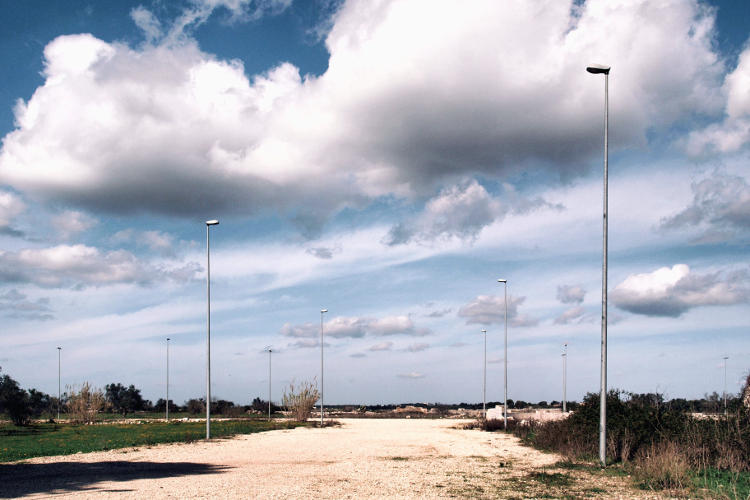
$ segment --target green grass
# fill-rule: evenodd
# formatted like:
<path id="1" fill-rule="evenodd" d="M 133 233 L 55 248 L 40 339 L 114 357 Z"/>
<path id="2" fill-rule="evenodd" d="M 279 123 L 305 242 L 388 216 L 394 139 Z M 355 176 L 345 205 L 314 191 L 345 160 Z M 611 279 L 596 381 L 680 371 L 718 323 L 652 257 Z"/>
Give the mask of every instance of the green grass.
<path id="1" fill-rule="evenodd" d="M 20 460 L 33 457 L 70 454 L 173 442 L 189 442 L 205 438 L 205 422 L 176 422 L 156 422 L 133 424 L 74 425 L 70 424 L 38 424 L 25 427 L 18 427 L 8 424 L 0 425 L 0 462 Z M 246 434 L 282 428 L 292 428 L 302 424 L 291 422 L 273 422 L 241 420 L 211 422 L 211 438 L 225 437 L 237 434 Z"/>
<path id="2" fill-rule="evenodd" d="M 694 479 L 694 483 L 697 488 L 704 488 L 715 494 L 717 497 L 733 499 L 745 499 L 750 498 L 750 472 L 733 473 L 729 471 L 713 469 L 708 469 L 695 475 Z"/>

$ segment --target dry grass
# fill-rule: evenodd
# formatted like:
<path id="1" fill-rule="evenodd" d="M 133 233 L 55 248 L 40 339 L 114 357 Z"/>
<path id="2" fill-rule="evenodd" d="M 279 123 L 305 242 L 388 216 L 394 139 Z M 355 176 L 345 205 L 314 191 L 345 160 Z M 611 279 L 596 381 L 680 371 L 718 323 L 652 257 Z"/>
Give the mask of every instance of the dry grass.
<path id="1" fill-rule="evenodd" d="M 668 489 L 681 489 L 691 485 L 690 465 L 688 459 L 681 450 L 679 445 L 671 441 L 667 441 L 648 446 L 639 453 L 635 461 L 635 470 L 636 478 L 646 487 L 657 490 Z"/>

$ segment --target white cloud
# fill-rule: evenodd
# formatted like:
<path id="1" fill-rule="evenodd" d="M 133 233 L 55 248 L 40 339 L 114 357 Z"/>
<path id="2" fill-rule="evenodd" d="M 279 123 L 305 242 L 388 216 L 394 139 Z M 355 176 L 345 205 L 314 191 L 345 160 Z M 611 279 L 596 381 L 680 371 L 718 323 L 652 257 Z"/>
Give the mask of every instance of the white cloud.
<path id="1" fill-rule="evenodd" d="M 425 377 L 425 375 L 419 372 L 411 372 L 407 373 L 397 374 L 397 377 L 401 378 L 410 379 L 420 379 Z"/>
<path id="2" fill-rule="evenodd" d="M 461 307 L 458 312 L 458 316 L 462 318 L 466 318 L 466 324 L 476 324 L 489 325 L 495 323 L 501 323 L 504 321 L 505 307 L 505 301 L 504 297 L 481 295 L 469 303 Z M 508 323 L 513 326 L 520 327 L 533 326 L 537 324 L 538 320 L 526 314 L 520 314 L 518 311 L 519 306 L 525 302 L 526 297 L 518 297 L 508 296 L 507 306 L 508 316 Z"/>
<path id="3" fill-rule="evenodd" d="M 0 296 L 0 311 L 7 311 L 5 315 L 9 317 L 26 319 L 31 320 L 48 320 L 53 319 L 52 309 L 48 298 L 42 297 L 35 300 L 29 299 L 26 294 L 22 293 L 15 289 L 13 289 L 1 295 Z"/>
<path id="4" fill-rule="evenodd" d="M 323 324 L 324 333 L 325 337 L 342 338 L 360 338 L 366 335 L 371 336 L 407 335 L 412 336 L 421 336 L 430 334 L 430 329 L 417 327 L 411 319 L 404 315 L 379 318 L 355 317 L 336 317 Z M 320 324 L 308 323 L 300 325 L 294 325 L 287 323 L 282 326 L 280 333 L 284 336 L 290 337 L 311 338 L 320 334 Z"/>
<path id="5" fill-rule="evenodd" d="M 162 29 L 161 24 L 154 14 L 143 6 L 139 5 L 139 6 L 131 10 L 130 15 L 135 24 L 142 30 L 147 41 L 149 43 L 156 41 L 162 37 Z"/>
<path id="6" fill-rule="evenodd" d="M 7 230 L 13 231 L 10 228 L 11 224 L 16 216 L 23 212 L 26 208 L 24 204 L 19 197 L 9 192 L 0 191 L 0 232 Z"/>
<path id="7" fill-rule="evenodd" d="M 586 290 L 579 286 L 567 285 L 557 286 L 557 299 L 561 302 L 565 304 L 569 304 L 573 303 L 577 304 L 581 304 L 585 298 Z"/>
<path id="8" fill-rule="evenodd" d="M 576 306 L 565 311 L 559 316 L 555 318 L 554 323 L 563 325 L 566 324 L 579 324 L 592 321 L 595 318 L 591 315 L 587 314 L 585 309 L 580 306 Z"/>
<path id="9" fill-rule="evenodd" d="M 195 2 L 172 26 L 162 43 L 133 48 L 83 35 L 59 36 L 45 47 L 44 85 L 16 107 L 17 129 L 5 136 L 0 157 L 0 181 L 39 198 L 118 213 L 147 211 L 183 215 L 211 212 L 279 210 L 313 233 L 331 212 L 349 206 L 361 206 L 378 196 L 434 193 L 435 187 L 476 174 L 499 178 L 536 166 L 553 171 L 549 183 L 580 174 L 588 154 L 599 149 L 598 112 L 591 96 L 601 94 L 601 80 L 584 73 L 585 64 L 597 60 L 612 63 L 612 113 L 619 117 L 612 147 L 645 143 L 646 131 L 701 113 L 715 113 L 722 105 L 717 93 L 723 68 L 712 48 L 713 12 L 694 1 L 661 4 L 645 1 L 618 4 L 595 0 L 575 8 L 566 3 L 476 1 L 467 6 L 453 2 L 376 2 L 352 0 L 341 7 L 326 41 L 331 57 L 325 75 L 303 79 L 292 65 L 284 64 L 249 79 L 239 61 L 222 61 L 200 51 L 191 39 L 175 35 L 203 22 L 219 7 L 240 18 L 281 11 L 289 2 L 205 1 Z M 133 15 L 149 37 L 156 37 L 158 25 L 142 10 Z M 429 227 L 470 236 L 477 226 L 461 233 L 450 218 Z M 681 60 L 668 71 L 660 71 L 664 60 Z M 492 214 L 492 204 L 484 204 L 485 219 Z"/>
<path id="10" fill-rule="evenodd" d="M 421 352 L 427 350 L 430 346 L 430 344 L 424 343 L 415 343 L 410 345 L 405 349 L 409 352 Z"/>
<path id="11" fill-rule="evenodd" d="M 389 351 L 391 350 L 393 346 L 393 342 L 387 341 L 386 342 L 382 342 L 371 346 L 367 349 L 370 351 L 376 352 L 381 351 Z"/>
<path id="12" fill-rule="evenodd" d="M 89 229 L 98 223 L 96 219 L 82 212 L 73 210 L 69 210 L 52 217 L 51 220 L 53 226 L 61 239 L 67 240 Z"/>
<path id="13" fill-rule="evenodd" d="M 716 152 L 729 153 L 737 151 L 746 147 L 750 144 L 750 45 L 739 55 L 737 67 L 725 78 L 723 90 L 726 99 L 725 114 L 724 120 L 720 123 L 710 125 L 703 130 L 691 133 L 688 139 L 687 148 L 690 153 L 697 155 Z"/>
<path id="14" fill-rule="evenodd" d="M 683 210 L 672 216 L 663 218 L 660 223 L 660 229 L 677 229 L 693 226 L 697 226 L 703 228 L 705 232 L 696 242 L 706 241 L 713 242 L 731 239 L 737 231 L 750 231 L 750 186 L 744 177 L 715 172 L 710 176 L 692 183 L 693 200 L 691 204 Z"/>
<path id="15" fill-rule="evenodd" d="M 662 267 L 650 273 L 636 274 L 629 276 L 611 292 L 610 297 L 613 303 L 618 307 L 633 313 L 651 316 L 664 316 L 677 317 L 694 307 L 714 305 L 729 305 L 747 302 L 750 297 L 750 274 L 746 270 L 730 272 L 724 276 L 719 272 L 703 274 L 692 273 L 687 264 L 676 264 L 672 268 Z"/>
<path id="16" fill-rule="evenodd" d="M 80 245 L 60 245 L 53 247 L 37 249 L 24 249 L 17 252 L 0 252 L 0 278 L 7 282 L 26 282 L 45 287 L 76 286 L 100 286 L 121 283 L 133 283 L 144 285 L 163 280 L 185 282 L 195 278 L 200 269 L 199 265 L 194 263 L 180 264 L 172 266 L 156 265 L 140 260 L 131 253 L 121 250 L 103 253 L 98 248 Z"/>

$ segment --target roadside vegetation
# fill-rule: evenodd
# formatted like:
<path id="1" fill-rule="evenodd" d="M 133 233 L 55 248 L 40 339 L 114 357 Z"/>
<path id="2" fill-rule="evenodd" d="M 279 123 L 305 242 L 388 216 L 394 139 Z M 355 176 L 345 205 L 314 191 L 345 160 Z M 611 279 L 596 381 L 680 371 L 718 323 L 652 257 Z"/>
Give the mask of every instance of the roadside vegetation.
<path id="1" fill-rule="evenodd" d="M 607 397 L 607 458 L 613 468 L 632 476 L 640 488 L 651 490 L 687 491 L 691 495 L 737 499 L 750 499 L 750 408 L 744 405 L 742 395 L 749 393 L 750 375 L 740 396 L 728 398 L 726 415 L 720 399 L 710 396 L 697 405 L 681 400 L 666 401 L 659 394 L 635 394 L 617 390 L 610 391 Z M 525 443 L 543 450 L 553 451 L 584 467 L 597 468 L 599 429 L 599 395 L 590 393 L 569 417 L 562 420 L 548 421 L 508 422 L 508 429 Z M 490 420 L 480 423 L 487 430 L 502 430 L 502 422 Z M 714 413 L 692 414 L 696 406 L 712 407 Z"/>

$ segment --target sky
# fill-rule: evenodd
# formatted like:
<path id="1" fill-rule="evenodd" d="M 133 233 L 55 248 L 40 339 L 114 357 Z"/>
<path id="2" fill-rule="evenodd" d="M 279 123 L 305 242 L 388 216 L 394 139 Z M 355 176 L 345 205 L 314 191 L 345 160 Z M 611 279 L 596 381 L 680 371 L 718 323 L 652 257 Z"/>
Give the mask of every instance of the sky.
<path id="1" fill-rule="evenodd" d="M 210 228 L 212 396 L 244 404 L 268 394 L 268 346 L 272 348 L 272 401 L 293 381 L 320 380 L 320 330 L 323 325 L 325 403 L 482 402 L 483 330 L 487 330 L 487 400 L 503 400 L 505 308 L 508 304 L 508 398 L 536 402 L 562 399 L 563 347 L 567 343 L 567 395 L 574 401 L 599 390 L 602 287 L 602 217 L 604 138 L 604 77 L 584 70 L 590 63 L 609 64 L 608 387 L 693 399 L 725 388 L 735 394 L 750 369 L 750 59 L 750 4 L 742 1 L 644 0 L 537 1 L 323 0 L 42 1 L 0 2 L 0 317 L 0 366 L 23 386 L 57 394 L 59 345 L 62 386 L 133 384 L 151 401 L 165 396 L 168 337 L 170 396 L 177 403 L 206 395 L 206 219 L 221 221 Z"/>

